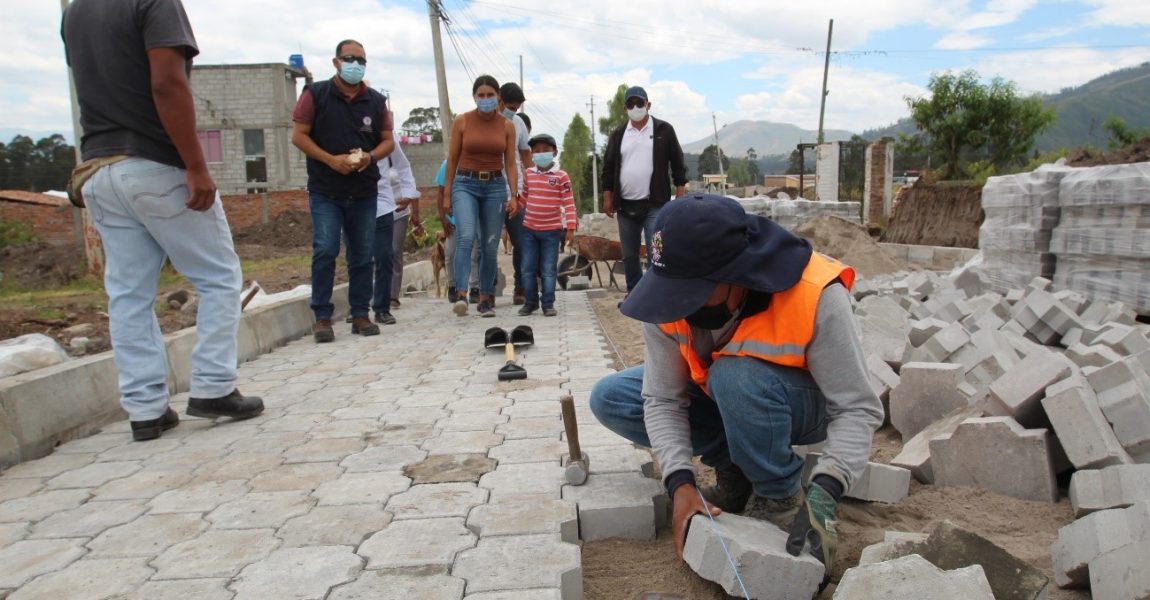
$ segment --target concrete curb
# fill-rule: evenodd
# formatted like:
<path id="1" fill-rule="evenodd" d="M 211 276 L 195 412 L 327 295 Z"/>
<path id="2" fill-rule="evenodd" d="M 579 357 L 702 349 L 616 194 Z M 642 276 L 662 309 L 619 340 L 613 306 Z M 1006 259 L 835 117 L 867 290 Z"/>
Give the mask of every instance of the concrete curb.
<path id="1" fill-rule="evenodd" d="M 54 447 L 64 442 L 93 434 L 106 424 L 123 419 L 127 416 L 120 407 L 116 368 L 111 351 L 0 379 L 0 469 L 50 454 Z M 314 321 L 307 297 L 255 308 L 243 313 L 237 334 L 239 363 L 243 363 L 308 333 Z M 191 373 L 190 356 L 196 341 L 195 327 L 191 327 L 165 336 L 169 366 L 168 385 L 172 395 L 189 390 Z M 332 297 L 336 318 L 342 318 L 348 311 L 346 283 L 335 287 Z"/>

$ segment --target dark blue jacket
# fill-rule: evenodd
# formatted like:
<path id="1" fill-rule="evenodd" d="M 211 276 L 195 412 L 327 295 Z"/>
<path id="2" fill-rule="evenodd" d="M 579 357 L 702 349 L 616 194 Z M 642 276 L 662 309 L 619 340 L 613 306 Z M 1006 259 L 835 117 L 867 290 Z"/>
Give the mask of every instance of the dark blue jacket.
<path id="1" fill-rule="evenodd" d="M 315 115 L 310 136 L 317 145 L 325 151 L 335 155 L 344 154 L 357 147 L 369 152 L 382 142 L 382 117 L 385 113 L 385 98 L 378 92 L 369 88 L 349 102 L 340 93 L 331 80 L 314 82 L 309 88 L 315 108 Z M 321 162 L 307 157 L 308 191 L 339 198 L 376 199 L 380 172 L 374 161 L 363 171 L 342 175 Z"/>

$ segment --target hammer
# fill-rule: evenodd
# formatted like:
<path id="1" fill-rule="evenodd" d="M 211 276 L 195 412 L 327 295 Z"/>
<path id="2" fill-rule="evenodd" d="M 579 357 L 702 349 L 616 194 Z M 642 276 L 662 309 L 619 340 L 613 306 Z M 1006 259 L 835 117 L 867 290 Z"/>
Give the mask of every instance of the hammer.
<path id="1" fill-rule="evenodd" d="M 585 484 L 589 473 L 589 457 L 580 448 L 575 410 L 572 395 L 564 394 L 560 399 L 561 413 L 569 448 L 569 454 L 565 467 L 565 478 L 568 484 L 577 486 Z"/>

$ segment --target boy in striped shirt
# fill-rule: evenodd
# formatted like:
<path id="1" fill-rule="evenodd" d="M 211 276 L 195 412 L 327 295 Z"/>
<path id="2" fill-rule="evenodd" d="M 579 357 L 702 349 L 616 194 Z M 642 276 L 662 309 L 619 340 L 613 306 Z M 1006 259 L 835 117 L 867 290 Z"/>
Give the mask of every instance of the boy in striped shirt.
<path id="1" fill-rule="evenodd" d="M 556 316 L 558 312 L 554 309 L 558 254 L 561 243 L 571 243 L 576 226 L 576 212 L 571 184 L 568 174 L 559 168 L 555 161 L 557 146 L 555 139 L 548 134 L 540 134 L 529 139 L 534 165 L 525 172 L 522 199 L 525 214 L 521 239 L 522 247 L 522 268 L 525 303 L 517 313 L 521 316 L 530 315 L 542 305 L 544 316 Z M 537 272 L 542 281 L 542 290 L 538 289 L 536 277 Z"/>

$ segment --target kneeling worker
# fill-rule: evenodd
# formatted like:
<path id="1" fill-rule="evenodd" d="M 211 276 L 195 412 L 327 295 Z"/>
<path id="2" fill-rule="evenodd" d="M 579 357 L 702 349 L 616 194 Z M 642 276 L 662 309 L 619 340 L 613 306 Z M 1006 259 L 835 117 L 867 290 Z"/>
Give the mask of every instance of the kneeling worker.
<path id="1" fill-rule="evenodd" d="M 810 244 L 767 219 L 747 214 L 736 201 L 715 195 L 691 194 L 663 206 L 655 220 L 650 268 L 620 307 L 625 315 L 644 322 L 645 364 L 603 378 L 593 389 L 590 401 L 594 414 L 608 428 L 638 444 L 652 448 L 661 467 L 665 486 L 673 501 L 673 535 L 676 554 L 681 558 L 688 524 L 694 513 L 725 511 L 768 520 L 789 531 L 787 550 L 796 557 L 805 547 L 831 571 L 838 542 L 834 524 L 840 497 L 862 473 L 868 461 L 873 433 L 883 421 L 883 408 L 870 384 L 848 293 L 855 277 L 853 269 L 812 251 Z M 804 496 L 801 484 L 803 461 L 791 447 L 825 441 L 826 445 Z M 693 454 L 716 470 L 717 485 L 697 493 Z"/>

